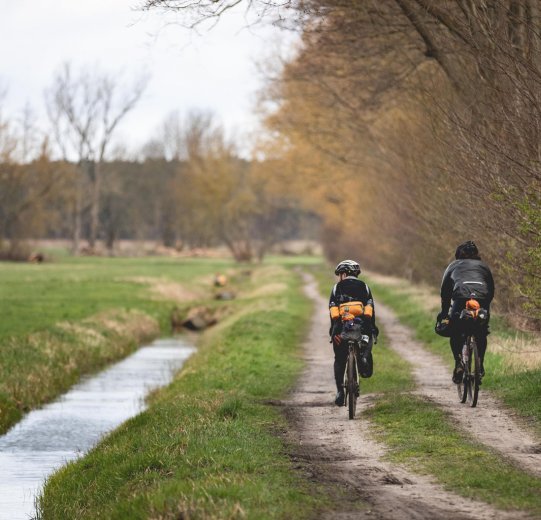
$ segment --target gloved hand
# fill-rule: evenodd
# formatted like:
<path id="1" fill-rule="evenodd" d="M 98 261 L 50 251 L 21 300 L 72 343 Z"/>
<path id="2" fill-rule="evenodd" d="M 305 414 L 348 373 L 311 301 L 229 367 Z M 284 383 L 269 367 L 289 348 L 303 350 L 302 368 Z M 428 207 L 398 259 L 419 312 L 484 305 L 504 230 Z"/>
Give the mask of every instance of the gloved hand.
<path id="1" fill-rule="evenodd" d="M 437 316 L 436 320 L 438 323 L 442 321 L 444 318 L 448 316 L 448 313 L 442 310 Z"/>
<path id="2" fill-rule="evenodd" d="M 340 345 L 342 341 L 342 339 L 341 335 L 338 334 L 333 336 L 333 343 L 337 344 L 335 345 Z"/>

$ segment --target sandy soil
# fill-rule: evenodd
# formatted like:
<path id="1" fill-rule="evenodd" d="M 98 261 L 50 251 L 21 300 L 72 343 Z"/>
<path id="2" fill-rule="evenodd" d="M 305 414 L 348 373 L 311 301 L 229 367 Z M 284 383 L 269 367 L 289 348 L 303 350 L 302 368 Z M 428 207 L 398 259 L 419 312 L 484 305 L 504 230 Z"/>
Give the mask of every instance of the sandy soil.
<path id="1" fill-rule="evenodd" d="M 515 512 L 507 513 L 495 510 L 485 504 L 462 498 L 446 491 L 427 477 L 416 475 L 401 466 L 382 460 L 386 450 L 371 437 L 369 425 L 362 413 L 371 403 L 371 395 L 361 395 L 357 411 L 357 420 L 348 421 L 346 408 L 332 405 L 334 394 L 334 382 L 332 372 L 332 349 L 327 336 L 328 322 L 326 301 L 318 294 L 314 281 L 309 280 L 306 286 L 306 292 L 313 301 L 315 310 L 310 334 L 305 346 L 306 368 L 296 390 L 286 402 L 281 403 L 290 422 L 290 428 L 288 432 L 298 469 L 320 484 L 335 486 L 340 496 L 336 510 L 326 512 L 324 518 L 341 519 L 365 518 L 388 519 L 498 519 L 525 518 L 523 514 Z"/>
<path id="2" fill-rule="evenodd" d="M 459 402 L 456 387 L 451 380 L 451 371 L 438 356 L 429 352 L 414 338 L 410 329 L 400 324 L 391 310 L 382 304 L 378 304 L 377 311 L 378 320 L 384 328 L 386 337 L 391 347 L 414 366 L 413 372 L 418 385 L 418 393 L 427 397 L 440 405 L 451 414 L 456 423 L 466 430 L 484 444 L 500 452 L 530 473 L 541 476 L 541 445 L 530 432 L 521 425 L 513 414 L 481 387 L 477 407 L 473 408 Z M 453 356 L 449 348 L 449 357 Z M 487 373 L 486 378 L 491 376 Z"/>

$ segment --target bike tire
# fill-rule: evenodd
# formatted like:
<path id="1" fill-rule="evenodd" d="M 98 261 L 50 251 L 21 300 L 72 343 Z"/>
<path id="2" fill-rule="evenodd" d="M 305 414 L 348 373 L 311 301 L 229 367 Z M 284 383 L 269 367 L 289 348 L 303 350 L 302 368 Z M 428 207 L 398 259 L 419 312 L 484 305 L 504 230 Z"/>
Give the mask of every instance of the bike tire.
<path id="1" fill-rule="evenodd" d="M 480 359 L 477 346 L 476 341 L 474 337 L 472 337 L 471 342 L 471 353 L 470 358 L 473 358 L 473 361 L 472 365 L 473 369 L 470 373 L 470 396 L 469 403 L 471 407 L 476 407 L 478 400 L 480 381 Z"/>
<path id="2" fill-rule="evenodd" d="M 347 369 L 347 377 L 348 381 L 347 385 L 348 399 L 348 405 L 349 419 L 351 420 L 355 418 L 357 395 L 356 396 L 357 389 L 356 387 L 358 378 L 357 373 L 356 361 L 354 353 L 350 352 L 348 356 Z"/>
<path id="3" fill-rule="evenodd" d="M 469 394 L 469 377 L 470 371 L 469 369 L 471 357 L 470 353 L 468 352 L 468 363 L 464 364 L 463 362 L 463 377 L 461 382 L 457 386 L 458 393 L 460 401 L 464 404 L 468 400 Z M 466 343 L 469 352 L 470 337 L 466 338 Z"/>
<path id="4" fill-rule="evenodd" d="M 465 368 L 464 378 L 466 389 L 467 402 L 471 405 L 473 397 L 473 377 L 474 377 L 472 369 L 473 363 L 472 342 L 474 341 L 472 336 L 467 337 L 468 356 L 468 360 L 467 365 Z"/>

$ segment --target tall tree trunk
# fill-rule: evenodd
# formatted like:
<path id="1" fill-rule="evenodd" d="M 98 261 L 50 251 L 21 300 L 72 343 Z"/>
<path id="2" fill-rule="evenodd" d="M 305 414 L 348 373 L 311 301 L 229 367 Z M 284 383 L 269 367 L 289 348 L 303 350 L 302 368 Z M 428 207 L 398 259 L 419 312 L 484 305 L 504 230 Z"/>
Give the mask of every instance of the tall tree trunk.
<path id="1" fill-rule="evenodd" d="M 81 226 L 82 200 L 82 194 L 83 184 L 81 179 L 79 178 L 77 183 L 75 201 L 73 217 L 73 227 L 72 248 L 72 252 L 76 257 L 79 253 L 80 248 Z"/>
<path id="2" fill-rule="evenodd" d="M 89 177 L 91 181 L 91 186 L 92 194 L 91 192 L 90 226 L 89 246 L 91 250 L 95 250 L 99 225 L 99 203 L 100 199 L 101 177 L 100 164 L 92 161 L 88 165 Z"/>

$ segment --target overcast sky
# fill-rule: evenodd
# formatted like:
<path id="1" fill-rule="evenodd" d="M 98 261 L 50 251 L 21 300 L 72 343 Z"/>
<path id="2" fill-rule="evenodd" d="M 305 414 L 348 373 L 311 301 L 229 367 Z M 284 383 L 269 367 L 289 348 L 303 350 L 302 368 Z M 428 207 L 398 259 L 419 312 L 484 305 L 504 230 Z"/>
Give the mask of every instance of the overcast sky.
<path id="1" fill-rule="evenodd" d="M 252 111 L 256 92 L 262 83 L 254 65 L 271 53 L 278 40 L 291 42 L 293 37 L 267 25 L 247 29 L 245 14 L 241 8 L 225 17 L 216 27 L 198 36 L 174 23 L 172 18 L 156 13 L 143 13 L 133 10 L 140 0 L 0 0 L 0 84 L 7 86 L 8 92 L 3 111 L 13 115 L 29 102 L 37 112 L 44 128 L 43 92 L 62 63 L 69 61 L 77 68 L 85 65 L 98 66 L 110 72 L 119 71 L 126 82 L 142 73 L 149 74 L 151 79 L 143 99 L 119 130 L 130 150 L 135 150 L 151 136 L 154 129 L 169 111 L 176 109 L 184 112 L 194 108 L 214 110 L 228 128 L 241 135 L 252 133 L 257 123 Z"/>

